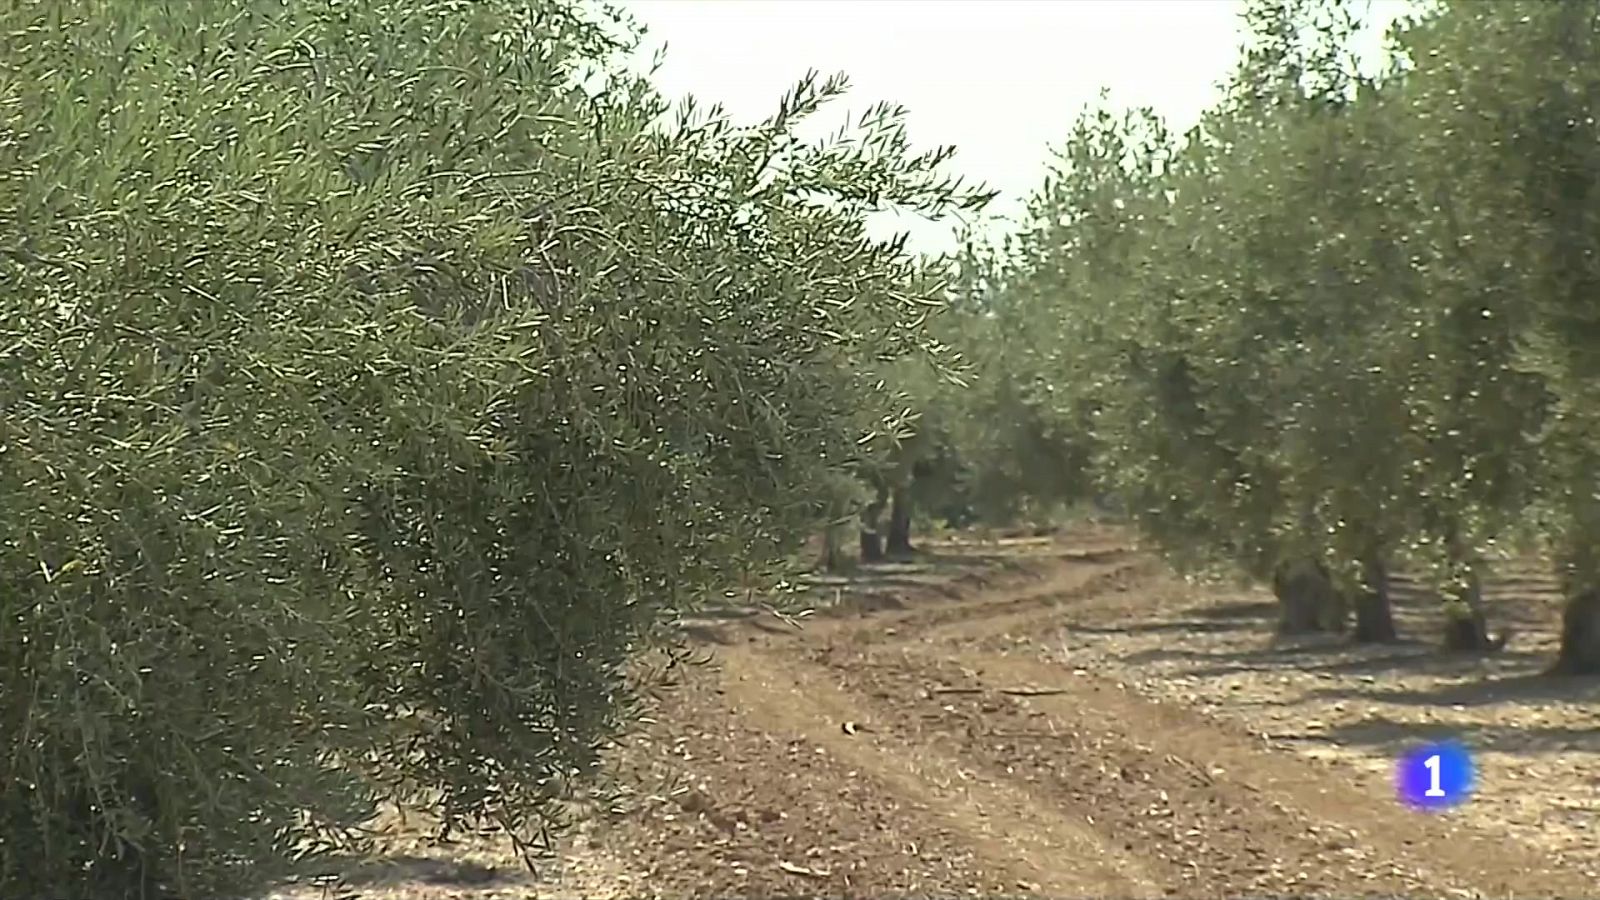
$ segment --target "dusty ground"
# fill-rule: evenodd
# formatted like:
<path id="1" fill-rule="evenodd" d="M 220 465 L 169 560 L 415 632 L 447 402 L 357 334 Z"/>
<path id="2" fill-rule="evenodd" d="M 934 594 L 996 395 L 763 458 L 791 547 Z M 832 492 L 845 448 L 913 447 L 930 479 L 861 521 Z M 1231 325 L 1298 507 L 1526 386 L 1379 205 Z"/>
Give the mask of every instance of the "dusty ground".
<path id="1" fill-rule="evenodd" d="M 1183 583 L 1115 530 L 1085 527 L 1048 540 L 929 545 L 927 559 L 818 584 L 819 601 L 839 606 L 794 626 L 768 616 L 694 627 L 714 662 L 687 670 L 645 728 L 617 749 L 617 764 L 636 793 L 627 814 L 593 819 L 574 836 L 560 864 L 539 880 L 508 870 L 491 842 L 455 856 L 488 868 L 408 861 L 354 889 L 367 898 L 699 897 L 1037 896 L 1042 897 L 1596 897 L 1600 885 L 1600 685 L 1531 677 L 1549 658 L 1555 616 L 1548 583 L 1527 569 L 1508 569 L 1491 593 L 1498 622 L 1516 620 L 1519 630 L 1507 652 L 1488 660 L 1442 658 L 1427 644 L 1355 648 L 1327 641 L 1284 648 L 1268 641 L 1272 605 L 1262 593 Z M 1463 738 L 1479 753 L 1479 793 L 1467 806 L 1445 814 L 1412 813 L 1394 800 L 1391 763 L 1404 746 L 1444 734 Z M 1397 598 L 1403 632 L 1431 642 L 1436 629 L 1434 604 L 1403 584 Z"/>

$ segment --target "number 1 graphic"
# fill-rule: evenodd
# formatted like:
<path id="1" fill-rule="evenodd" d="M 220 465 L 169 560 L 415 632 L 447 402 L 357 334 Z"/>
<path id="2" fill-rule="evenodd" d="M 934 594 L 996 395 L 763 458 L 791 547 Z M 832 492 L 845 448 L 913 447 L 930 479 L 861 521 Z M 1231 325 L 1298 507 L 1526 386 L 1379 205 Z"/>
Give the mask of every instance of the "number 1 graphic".
<path id="1" fill-rule="evenodd" d="M 1402 754 L 1396 768 L 1396 786 L 1400 801 L 1413 809 L 1426 810 L 1441 810 L 1465 802 L 1473 792 L 1475 779 L 1473 763 L 1469 749 L 1458 741 L 1446 740 L 1413 748 Z"/>
<path id="2" fill-rule="evenodd" d="M 1447 793 L 1441 788 L 1441 758 L 1439 754 L 1435 754 L 1425 759 L 1424 764 L 1430 774 L 1430 785 L 1423 795 L 1430 798 L 1443 798 Z"/>

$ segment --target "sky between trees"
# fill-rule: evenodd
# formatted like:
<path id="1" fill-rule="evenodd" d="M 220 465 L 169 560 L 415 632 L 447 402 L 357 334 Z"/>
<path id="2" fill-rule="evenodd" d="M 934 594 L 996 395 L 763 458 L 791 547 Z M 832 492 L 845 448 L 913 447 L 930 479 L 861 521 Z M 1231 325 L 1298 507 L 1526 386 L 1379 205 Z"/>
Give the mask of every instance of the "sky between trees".
<path id="1" fill-rule="evenodd" d="M 624 8 L 648 28 L 647 50 L 667 46 L 666 60 L 655 80 L 666 95 L 722 104 L 737 122 L 754 122 L 771 113 L 779 96 L 810 68 L 847 73 L 853 88 L 846 102 L 822 114 L 810 129 L 819 133 L 833 129 L 874 102 L 887 100 L 908 107 L 910 137 L 917 148 L 953 143 L 959 150 L 951 169 L 1001 191 L 990 217 L 1015 215 L 1027 193 L 1036 188 L 1075 115 L 1105 88 L 1116 106 L 1151 106 L 1177 129 L 1187 129 L 1216 98 L 1216 85 L 1234 64 L 1243 35 L 1240 0 L 625 0 Z M 880 228 L 912 231 L 913 246 L 936 252 L 957 245 L 952 228 L 889 218 Z M 1408 5 L 1408 0 L 1372 0 L 1365 44 L 1373 56 L 1380 51 L 1382 30 Z"/>

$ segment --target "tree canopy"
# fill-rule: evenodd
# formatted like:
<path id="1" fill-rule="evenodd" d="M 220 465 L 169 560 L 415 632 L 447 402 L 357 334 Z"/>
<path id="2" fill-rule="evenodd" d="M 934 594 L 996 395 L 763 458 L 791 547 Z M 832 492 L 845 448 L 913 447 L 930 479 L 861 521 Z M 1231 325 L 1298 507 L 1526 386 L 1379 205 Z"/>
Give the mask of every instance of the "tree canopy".
<path id="1" fill-rule="evenodd" d="M 867 214 L 896 206 L 935 218 L 988 197 L 940 174 L 949 151 L 910 153 L 900 110 L 882 105 L 830 140 L 802 142 L 795 127 L 847 88 L 843 79 L 806 78 L 761 125 L 737 128 L 716 110 L 673 109 L 623 63 L 635 37 L 619 15 L 569 3 L 219 0 L 138 4 L 71 0 L 6 4 L 0 190 L 6 221 L 0 351 L 8 411 L 0 430 L 0 736 L 0 892 L 8 896 L 214 896 L 263 886 L 300 856 L 349 841 L 383 798 L 437 812 L 447 826 L 488 820 L 533 843 L 566 776 L 588 770 L 630 710 L 629 662 L 675 612 L 785 561 L 824 514 L 815 487 L 892 430 L 904 407 L 872 372 L 887 361 L 930 352 L 923 322 L 946 293 L 942 268 L 865 234 Z"/>
<path id="2" fill-rule="evenodd" d="M 1394 636 L 1380 587 L 1393 563 L 1422 567 L 1446 599 L 1448 647 L 1493 648 L 1478 595 L 1481 568 L 1497 548 L 1532 533 L 1560 558 L 1571 606 L 1561 666 L 1600 669 L 1595 623 L 1591 444 L 1594 236 L 1589 197 L 1597 75 L 1589 62 L 1599 37 L 1593 4 L 1574 2 L 1438 3 L 1422 7 L 1391 29 L 1386 66 L 1364 68 L 1354 50 L 1358 5 L 1330 0 L 1259 0 L 1246 5 L 1251 38 L 1220 102 L 1179 139 L 1153 115 L 1088 110 L 1061 145 L 1059 170 L 1035 193 L 1023 234 L 969 283 L 996 325 L 971 329 L 967 354 L 1007 360 L 989 372 L 990 391 L 1018 395 L 1057 455 L 1093 460 L 1082 479 L 1121 498 L 1140 527 L 1181 564 L 1231 566 L 1288 594 L 1296 572 L 1310 566 L 1334 607 L 1318 610 L 1284 597 L 1286 631 L 1339 627 L 1353 598 L 1359 638 Z M 996 470 L 1016 469 L 1041 452 L 1018 441 Z M 1034 495 L 1058 493 L 1041 480 Z"/>

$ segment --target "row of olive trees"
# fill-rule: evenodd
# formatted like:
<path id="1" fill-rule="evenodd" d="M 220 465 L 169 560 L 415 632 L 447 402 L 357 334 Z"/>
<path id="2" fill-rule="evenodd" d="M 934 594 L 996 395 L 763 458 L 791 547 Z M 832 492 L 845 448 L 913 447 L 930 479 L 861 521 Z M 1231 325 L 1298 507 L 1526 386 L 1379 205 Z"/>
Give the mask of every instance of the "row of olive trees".
<path id="1" fill-rule="evenodd" d="M 533 846 L 567 777 L 594 767 L 601 742 L 627 719 L 631 660 L 674 611 L 782 562 L 829 511 L 814 491 L 895 429 L 902 405 L 873 371 L 926 349 L 925 312 L 945 295 L 939 268 L 865 236 L 867 214 L 893 206 L 936 217 L 985 199 L 938 174 L 948 153 L 909 154 L 898 110 L 878 108 L 833 140 L 802 143 L 795 126 L 845 86 L 807 79 L 757 128 L 667 106 L 623 64 L 635 35 L 617 14 L 563 2 L 182 0 L 160 3 L 23 0 L 0 8 L 7 49 L 0 73 L 0 380 L 0 896 L 234 897 L 288 873 L 303 856 L 350 843 L 382 799 L 423 806 L 450 826 L 488 820 Z"/>
<path id="2" fill-rule="evenodd" d="M 1358 639 L 1393 637 L 1386 588 L 1389 566 L 1422 567 L 1444 598 L 1451 648 L 1493 648 L 1478 585 L 1489 551 L 1531 532 L 1556 552 L 1568 605 L 1560 668 L 1600 672 L 1600 500 L 1594 484 L 1600 340 L 1594 290 L 1600 277 L 1600 226 L 1591 199 L 1600 161 L 1596 116 L 1600 114 L 1600 8 L 1586 1 L 1433 4 L 1391 32 L 1392 62 L 1383 73 L 1364 75 L 1351 48 L 1357 25 L 1351 4 L 1324 0 L 1263 0 L 1248 6 L 1253 39 L 1222 101 L 1180 139 L 1148 113 L 1085 115 L 1064 147 L 1059 170 L 1036 196 L 1030 225 L 987 271 L 985 295 L 997 311 L 972 332 L 971 353 L 1004 356 L 990 381 L 1026 396 L 1025 408 L 1068 459 L 1086 455 L 1097 488 L 1117 493 L 1143 528 L 1184 563 L 1232 565 L 1278 589 L 1287 631 L 1343 627 L 1353 605 Z"/>
<path id="3" fill-rule="evenodd" d="M 886 374 L 905 397 L 911 415 L 903 432 L 860 462 L 853 479 L 858 516 L 839 520 L 860 527 L 860 560 L 870 562 L 914 554 L 911 538 L 915 522 L 924 528 L 1011 525 L 1023 520 L 1042 525 L 1069 504 L 1095 498 L 1089 487 L 1087 447 L 1072 439 L 1074 424 L 1062 421 L 1049 406 L 1054 388 L 1036 369 L 1056 336 L 1033 328 L 1014 295 L 995 278 L 1002 255 L 975 239 L 965 244 L 956 260 L 950 303 L 929 326 L 944 352 L 899 363 Z M 824 567 L 837 567 L 843 529 L 831 539 Z"/>

